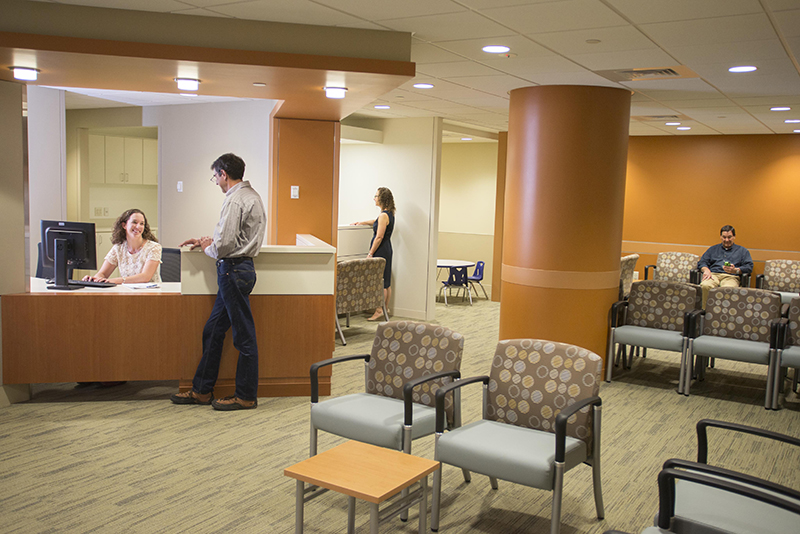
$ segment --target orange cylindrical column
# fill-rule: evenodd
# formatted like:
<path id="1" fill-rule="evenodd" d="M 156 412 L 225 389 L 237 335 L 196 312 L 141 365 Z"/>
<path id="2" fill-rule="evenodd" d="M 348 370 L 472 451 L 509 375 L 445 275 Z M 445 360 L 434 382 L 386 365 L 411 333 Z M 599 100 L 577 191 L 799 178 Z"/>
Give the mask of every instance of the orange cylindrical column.
<path id="1" fill-rule="evenodd" d="M 540 86 L 512 90 L 510 102 L 501 287 L 500 339 L 531 337 L 576 344 L 604 356 L 609 308 L 618 295 L 630 105 L 630 91 L 615 88 L 580 86 Z"/>

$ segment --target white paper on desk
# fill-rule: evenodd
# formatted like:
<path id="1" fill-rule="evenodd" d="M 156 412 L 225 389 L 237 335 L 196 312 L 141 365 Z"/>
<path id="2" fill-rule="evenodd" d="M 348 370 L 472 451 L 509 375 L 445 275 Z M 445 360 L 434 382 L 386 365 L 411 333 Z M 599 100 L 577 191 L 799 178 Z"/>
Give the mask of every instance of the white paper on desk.
<path id="1" fill-rule="evenodd" d="M 151 282 L 149 283 L 139 283 L 123 284 L 123 286 L 131 290 L 152 289 L 160 288 L 160 284 Z"/>

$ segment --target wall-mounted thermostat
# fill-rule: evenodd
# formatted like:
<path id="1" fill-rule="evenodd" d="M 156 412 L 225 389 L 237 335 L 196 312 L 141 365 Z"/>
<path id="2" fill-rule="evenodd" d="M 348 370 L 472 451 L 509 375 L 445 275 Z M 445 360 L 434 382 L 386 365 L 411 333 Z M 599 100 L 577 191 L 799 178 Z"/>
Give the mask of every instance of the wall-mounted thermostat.
<path id="1" fill-rule="evenodd" d="M 299 186 L 291 186 L 291 199 L 299 199 Z"/>

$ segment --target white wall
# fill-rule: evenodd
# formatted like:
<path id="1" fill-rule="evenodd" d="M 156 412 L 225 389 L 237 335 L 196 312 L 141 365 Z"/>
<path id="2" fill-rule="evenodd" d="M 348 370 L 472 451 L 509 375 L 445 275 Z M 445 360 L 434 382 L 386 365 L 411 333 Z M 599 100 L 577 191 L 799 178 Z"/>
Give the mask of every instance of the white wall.
<path id="1" fill-rule="evenodd" d="M 37 263 L 37 246 L 40 240 L 40 219 L 65 220 L 67 203 L 66 192 L 66 140 L 64 91 L 30 85 L 27 89 L 28 105 L 29 190 L 30 200 L 29 220 L 30 224 L 28 245 L 30 274 L 35 274 Z"/>
<path id="2" fill-rule="evenodd" d="M 418 118 L 414 119 L 395 119 L 363 122 L 354 125 L 372 127 L 383 131 L 383 144 L 341 145 L 339 189 L 339 225 L 374 218 L 380 213 L 372 198 L 379 186 L 389 187 L 393 194 L 397 210 L 395 227 L 392 239 L 393 253 L 391 314 L 429 321 L 434 318 L 435 259 L 437 247 L 439 174 L 441 150 L 441 118 Z"/>
<path id="3" fill-rule="evenodd" d="M 220 188 L 210 181 L 212 174 L 210 166 L 217 157 L 226 152 L 232 152 L 243 158 L 246 164 L 245 179 L 250 181 L 268 209 L 269 199 L 270 146 L 269 142 L 270 114 L 276 103 L 271 100 L 146 107 L 142 113 L 143 126 L 157 126 L 159 130 L 160 199 L 159 238 L 164 247 L 174 247 L 187 239 L 213 234 L 224 198 Z M 178 181 L 183 181 L 183 193 L 176 192 Z"/>

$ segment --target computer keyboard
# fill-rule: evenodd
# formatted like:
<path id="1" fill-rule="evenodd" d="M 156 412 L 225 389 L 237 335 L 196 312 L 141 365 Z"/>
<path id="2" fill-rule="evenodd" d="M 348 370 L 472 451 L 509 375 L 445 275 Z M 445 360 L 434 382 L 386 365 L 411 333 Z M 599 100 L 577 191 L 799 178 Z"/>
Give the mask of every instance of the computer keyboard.
<path id="1" fill-rule="evenodd" d="M 71 286 L 91 287 L 98 288 L 106 288 L 115 287 L 117 284 L 110 282 L 82 281 L 83 280 L 71 280 L 67 283 Z"/>

